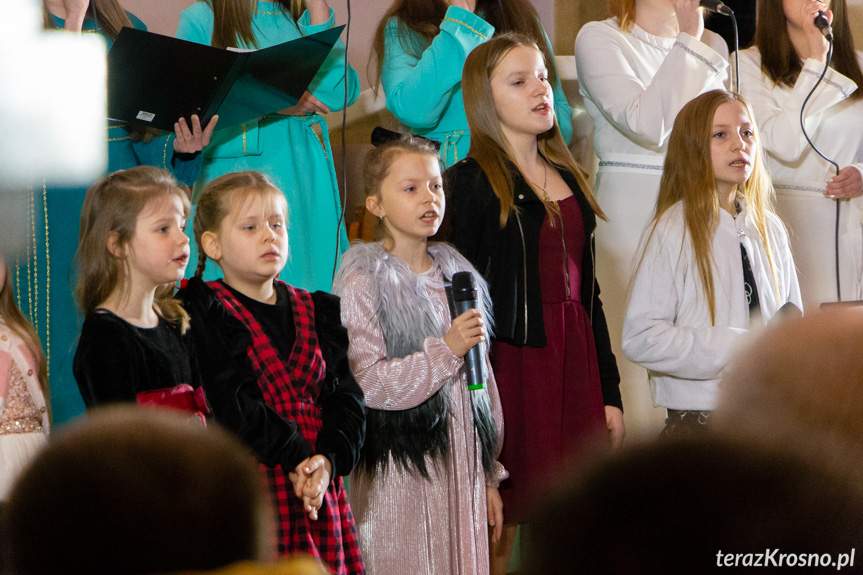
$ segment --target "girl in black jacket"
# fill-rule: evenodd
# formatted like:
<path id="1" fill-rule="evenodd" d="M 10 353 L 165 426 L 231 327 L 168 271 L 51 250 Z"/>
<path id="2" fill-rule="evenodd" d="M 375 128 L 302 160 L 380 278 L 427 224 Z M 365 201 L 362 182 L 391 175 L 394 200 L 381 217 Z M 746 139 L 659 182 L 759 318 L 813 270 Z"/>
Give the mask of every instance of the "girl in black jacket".
<path id="1" fill-rule="evenodd" d="M 543 55 L 529 38 L 506 33 L 476 48 L 466 60 L 462 81 L 466 112 L 472 135 L 469 157 L 448 169 L 445 178 L 452 208 L 452 242 L 485 275 L 490 287 L 496 326 L 492 348 L 492 364 L 496 373 L 507 424 L 501 461 L 511 473 L 510 480 L 500 489 L 509 522 L 499 547 L 492 546 L 492 572 L 508 562 L 516 525 L 530 506 L 532 494 L 564 456 L 603 436 L 614 445 L 621 443 L 624 433 L 619 377 L 594 276 L 593 235 L 597 216 L 604 217 L 585 181 L 584 175 L 566 148 L 554 116 L 554 103 Z"/>

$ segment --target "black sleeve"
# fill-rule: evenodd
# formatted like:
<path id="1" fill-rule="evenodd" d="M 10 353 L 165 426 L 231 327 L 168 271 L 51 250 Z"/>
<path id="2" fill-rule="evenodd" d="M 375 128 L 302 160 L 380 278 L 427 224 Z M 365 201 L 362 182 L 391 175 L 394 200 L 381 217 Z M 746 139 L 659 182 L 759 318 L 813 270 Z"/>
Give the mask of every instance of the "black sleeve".
<path id="1" fill-rule="evenodd" d="M 619 387 L 620 378 L 615 356 L 612 350 L 607 324 L 600 296 L 600 290 L 598 282 L 594 279 L 592 315 L 591 321 L 598 361 L 604 405 L 617 407 L 623 410 L 622 400 Z"/>
<path id="2" fill-rule="evenodd" d="M 266 404 L 246 352 L 252 338 L 242 324 L 227 312 L 210 289 L 199 280 L 190 280 L 189 285 L 178 293 L 191 317 L 190 340 L 196 354 L 201 383 L 204 388 L 213 418 L 247 445 L 261 462 L 271 467 L 281 464 L 286 471 L 291 470 L 303 460 L 312 455 L 311 447 L 300 432 L 295 421 L 284 419 Z"/>
<path id="3" fill-rule="evenodd" d="M 88 317 L 84 323 L 73 363 L 73 372 L 86 407 L 90 408 L 105 404 L 121 402 L 136 402 L 138 379 L 141 375 L 136 368 L 139 364 L 140 346 L 135 346 L 134 335 L 122 326 L 112 321 L 97 317 Z"/>
<path id="4" fill-rule="evenodd" d="M 478 262 L 482 239 L 484 213 L 486 209 L 481 199 L 480 190 L 485 190 L 488 181 L 473 159 L 467 159 L 445 170 L 444 179 L 448 197 L 450 217 L 449 241 L 483 274 L 483 269 Z"/>
<path id="5" fill-rule="evenodd" d="M 347 354 L 348 342 L 347 329 L 341 324 L 340 309 L 340 299 L 336 296 L 322 292 L 314 292 L 312 296 L 315 306 L 315 322 L 319 343 L 326 366 L 326 375 L 318 400 L 322 413 L 322 427 L 317 436 L 315 452 L 324 455 L 330 460 L 334 477 L 349 474 L 357 464 L 365 436 L 365 418 L 364 395 L 351 370 Z"/>

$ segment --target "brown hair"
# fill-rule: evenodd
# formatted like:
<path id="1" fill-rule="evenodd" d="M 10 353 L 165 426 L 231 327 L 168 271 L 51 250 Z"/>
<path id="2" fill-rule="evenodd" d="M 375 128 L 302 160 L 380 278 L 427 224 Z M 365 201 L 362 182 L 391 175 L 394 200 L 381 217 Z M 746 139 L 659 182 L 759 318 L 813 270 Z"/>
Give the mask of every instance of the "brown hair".
<path id="1" fill-rule="evenodd" d="M 444 0 L 396 0 L 380 22 L 375 35 L 373 47 L 377 58 L 376 76 L 371 83 L 377 88 L 386 57 L 386 30 L 391 19 L 395 19 L 398 26 L 399 43 L 405 52 L 419 59 L 423 52 L 440 32 L 440 25 L 449 6 Z M 532 38 L 544 55 L 549 71 L 550 81 L 553 85 L 558 77 L 553 53 L 542 28 L 537 12 L 528 0 L 477 0 L 475 12 L 482 15 L 483 19 L 495 27 L 495 35 L 508 32 L 520 33 Z"/>
<path id="2" fill-rule="evenodd" d="M 126 291 L 128 278 L 126 261 L 113 255 L 107 247 L 112 233 L 117 233 L 117 246 L 123 246 L 130 242 L 134 234 L 138 217 L 150 200 L 173 194 L 182 200 L 185 218 L 189 214 L 190 204 L 187 192 L 180 188 L 174 177 L 167 171 L 151 166 L 139 166 L 126 170 L 120 170 L 96 182 L 87 192 L 81 213 L 78 250 L 76 256 L 79 277 L 76 293 L 80 308 L 86 314 L 90 313 L 105 301 L 117 289 Z M 179 325 L 184 333 L 187 328 L 189 316 L 174 297 L 174 284 L 165 284 L 157 288 L 153 307 L 157 314 L 169 322 Z"/>
<path id="3" fill-rule="evenodd" d="M 50 393 L 47 375 L 47 366 L 38 334 L 31 324 L 24 316 L 16 304 L 12 284 L 11 270 L 0 253 L 0 274 L 5 275 L 5 281 L 0 292 L 0 317 L 5 323 L 17 336 L 21 338 L 37 362 L 38 366 L 38 378 L 47 405 L 50 410 Z"/>
<path id="4" fill-rule="evenodd" d="M 471 142 L 468 156 L 474 158 L 481 167 L 501 205 L 500 226 L 504 228 L 514 205 L 514 179 L 512 169 L 514 154 L 501 128 L 498 112 L 495 108 L 490 79 L 501 60 L 514 48 L 524 46 L 540 51 L 532 39 L 524 35 L 508 33 L 495 37 L 473 50 L 465 62 L 462 83 L 465 110 L 471 134 Z M 592 209 L 599 218 L 606 218 L 592 193 L 583 171 L 572 156 L 561 135 L 558 123 L 556 118 L 553 127 L 537 137 L 537 145 L 541 156 L 554 165 L 562 166 L 573 174 Z M 555 213 L 556 204 L 546 201 L 537 192 L 550 214 Z M 535 191 L 534 185 L 525 178 Z"/>
<path id="5" fill-rule="evenodd" d="M 776 276 L 770 240 L 767 231 L 767 214 L 773 211 L 774 190 L 764 163 L 764 156 L 751 108 L 740 95 L 722 90 L 713 90 L 694 98 L 678 113 L 669 140 L 651 232 L 645 245 L 651 241 L 658 222 L 669 209 L 679 202 L 683 203 L 686 233 L 690 238 L 702 287 L 706 296 L 711 318 L 711 326 L 715 321 L 715 304 L 712 265 L 712 241 L 719 222 L 720 207 L 716 188 L 711 149 L 711 134 L 716 110 L 723 104 L 735 102 L 741 104 L 746 110 L 753 127 L 756 148 L 752 173 L 747 181 L 737 187 L 747 202 L 747 209 L 767 253 L 768 261 L 775 280 Z M 773 289 L 779 289 L 776 281 Z"/>
<path id="6" fill-rule="evenodd" d="M 284 195 L 267 176 L 255 171 L 243 171 L 225 174 L 211 181 L 202 189 L 196 205 L 196 211 L 193 224 L 193 230 L 198 251 L 198 260 L 194 276 L 200 277 L 204 272 L 208 257 L 202 245 L 202 235 L 206 232 L 218 232 L 224 220 L 240 200 L 248 199 L 250 195 L 256 195 L 262 198 L 269 196 L 276 197 L 284 206 L 286 220 L 288 215 L 288 206 Z"/>
<path id="7" fill-rule="evenodd" d="M 123 573 L 129 575 L 207 571 L 243 560 L 268 560 L 276 549 L 271 549 L 267 500 L 252 454 L 233 437 L 216 425 L 204 430 L 176 412 L 152 407 L 118 406 L 88 411 L 88 417 L 64 427 L 16 481 L 2 515 L 2 555 L 9 571 L 21 575 L 45 575 L 72 571 L 94 575 Z"/>
<path id="8" fill-rule="evenodd" d="M 239 47 L 247 47 L 258 48 L 258 43 L 253 26 L 253 15 L 256 10 L 257 0 L 204 0 L 211 8 L 214 15 L 214 24 L 211 45 L 218 48 Z M 281 8 L 280 12 L 295 23 L 302 15 L 306 8 L 304 0 L 274 0 L 274 4 Z"/>
<path id="9" fill-rule="evenodd" d="M 783 14 L 783 0 L 758 0 L 758 7 L 755 43 L 760 52 L 762 72 L 770 78 L 775 85 L 793 87 L 802 69 L 802 62 L 788 34 L 786 18 L 778 16 Z M 831 63 L 832 68 L 855 82 L 859 88 L 863 85 L 863 74 L 854 45 L 848 19 L 848 11 L 846 0 L 831 0 L 831 7 L 833 14 L 834 51 Z M 856 100 L 863 99 L 863 89 L 858 89 L 848 97 Z"/>
<path id="10" fill-rule="evenodd" d="M 846 477 L 863 478 L 863 419 L 858 408 L 863 400 L 863 357 L 858 348 L 863 335 L 863 313 L 857 308 L 838 306 L 806 313 L 804 317 L 772 326 L 768 334 L 742 349 L 722 382 L 719 404 L 715 413 L 716 431 L 763 443 L 805 450 L 808 455 L 838 467 Z"/>
<path id="11" fill-rule="evenodd" d="M 117 0 L 89 0 L 88 15 L 94 19 L 98 27 L 101 27 L 107 36 L 112 39 L 116 38 L 123 26 L 132 27 L 132 24 L 126 12 Z M 56 29 L 56 26 L 49 12 L 45 1 L 43 0 L 42 4 L 43 8 L 43 28 L 48 29 Z"/>
<path id="12" fill-rule="evenodd" d="M 407 134 L 403 134 L 400 138 L 389 141 L 375 147 L 367 154 L 364 161 L 363 188 L 365 197 L 375 197 L 380 198 L 382 182 L 387 176 L 391 167 L 399 155 L 403 153 L 413 153 L 438 157 L 437 149 L 428 139 Z M 379 228 L 383 230 L 383 234 L 386 235 L 386 228 L 379 223 Z"/>
<path id="13" fill-rule="evenodd" d="M 863 537 L 863 501 L 858 482 L 786 444 L 769 447 L 757 444 L 761 436 L 753 434 L 739 440 L 712 433 L 703 438 L 691 436 L 628 446 L 585 464 L 557 471 L 559 487 L 545 489 L 543 501 L 537 505 L 522 547 L 526 575 L 557 573 L 617 574 L 718 573 L 717 551 L 721 549 L 744 549 L 753 565 L 753 550 L 776 549 L 800 549 L 801 572 L 822 573 L 804 549 L 820 553 L 848 553 Z M 831 412 L 812 412 L 812 419 L 819 424 L 831 420 Z M 738 404 L 745 415 L 751 406 L 760 408 L 759 414 L 766 412 L 770 404 Z M 821 377 L 815 369 L 816 379 L 805 382 L 812 391 L 818 390 Z M 794 440 L 804 434 L 795 420 Z M 698 527 L 693 526 L 692 511 L 697 508 Z M 626 515 L 620 524 L 606 518 Z M 747 358 L 757 365 L 762 358 L 754 355 Z M 856 450 L 845 458 L 860 457 Z M 821 392 L 819 400 L 830 396 Z"/>
<path id="14" fill-rule="evenodd" d="M 609 0 L 609 10 L 613 16 L 617 18 L 618 26 L 622 31 L 627 32 L 631 30 L 635 22 L 636 7 L 635 6 L 635 0 Z"/>

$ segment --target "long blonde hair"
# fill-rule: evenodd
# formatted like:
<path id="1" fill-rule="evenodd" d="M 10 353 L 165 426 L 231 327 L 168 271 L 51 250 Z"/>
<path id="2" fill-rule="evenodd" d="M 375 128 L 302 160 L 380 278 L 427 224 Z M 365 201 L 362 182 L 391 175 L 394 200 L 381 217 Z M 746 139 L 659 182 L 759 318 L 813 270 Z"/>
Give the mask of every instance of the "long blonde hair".
<path id="1" fill-rule="evenodd" d="M 532 39 L 521 34 L 508 33 L 497 36 L 474 49 L 467 58 L 463 71 L 462 86 L 465 109 L 471 136 L 471 142 L 468 156 L 474 158 L 481 167 L 501 205 L 500 226 L 504 228 L 510 214 L 514 209 L 514 177 L 512 170 L 515 155 L 502 130 L 499 115 L 494 103 L 490 79 L 499 63 L 512 49 L 523 46 L 532 48 L 543 54 Z M 552 164 L 563 167 L 573 174 L 593 211 L 599 217 L 605 220 L 605 216 L 592 193 L 583 171 L 572 156 L 560 132 L 556 117 L 553 127 L 536 138 L 540 155 Z M 556 213 L 556 205 L 543 199 L 541 194 L 536 195 L 543 201 L 550 216 Z M 525 178 L 534 191 L 540 191 Z"/>
<path id="2" fill-rule="evenodd" d="M 738 187 L 738 191 L 746 200 L 748 214 L 755 226 L 764 245 L 774 282 L 774 289 L 779 291 L 770 238 L 767 232 L 767 217 L 773 210 L 774 190 L 763 162 L 763 150 L 750 106 L 740 95 L 722 90 L 713 90 L 700 95 L 688 103 L 677 115 L 669 140 L 652 228 L 644 247 L 652 240 L 658 222 L 669 209 L 679 202 L 683 204 L 685 229 L 693 248 L 699 276 L 710 310 L 711 324 L 715 324 L 715 303 L 712 242 L 717 228 L 721 209 L 717 192 L 711 152 L 711 136 L 715 112 L 722 104 L 736 102 L 744 107 L 753 125 L 755 152 L 752 173 L 748 180 Z"/>
<path id="3" fill-rule="evenodd" d="M 220 48 L 235 47 L 239 48 L 243 47 L 258 48 L 258 43 L 253 25 L 253 17 L 257 4 L 257 0 L 205 0 L 214 13 L 214 24 L 211 45 Z M 280 13 L 295 23 L 302 15 L 306 8 L 304 0 L 275 0 L 274 4 L 280 8 Z"/>
<path id="4" fill-rule="evenodd" d="M 0 317 L 4 322 L 24 343 L 37 362 L 38 368 L 38 378 L 47 405 L 50 410 L 50 395 L 47 374 L 47 365 L 38 335 L 32 325 L 24 316 L 16 304 L 12 284 L 12 278 L 10 269 L 0 254 L 0 273 L 6 277 L 3 287 L 0 291 Z"/>
<path id="5" fill-rule="evenodd" d="M 78 267 L 78 284 L 76 292 L 79 305 L 83 313 L 89 314 L 109 298 L 115 290 L 128 290 L 128 261 L 115 256 L 107 247 L 112 233 L 117 234 L 117 245 L 121 248 L 130 242 L 134 234 L 138 217 L 150 200 L 171 195 L 180 198 L 184 209 L 184 217 L 188 217 L 190 206 L 189 197 L 169 172 L 152 166 L 141 166 L 118 171 L 95 183 L 87 192 L 81 213 L 78 250 L 76 256 Z M 189 316 L 174 297 L 174 284 L 166 284 L 157 288 L 153 306 L 156 313 L 169 322 L 179 325 L 184 333 L 187 328 Z"/>
<path id="6" fill-rule="evenodd" d="M 211 181 L 203 188 L 197 201 L 193 229 L 198 252 L 198 260 L 195 272 L 196 278 L 203 275 L 208 257 L 202 243 L 202 237 L 205 232 L 218 232 L 225 218 L 244 201 L 256 196 L 262 199 L 274 199 L 284 206 L 287 226 L 288 209 L 287 202 L 284 195 L 268 176 L 255 171 L 242 171 L 225 174 Z"/>

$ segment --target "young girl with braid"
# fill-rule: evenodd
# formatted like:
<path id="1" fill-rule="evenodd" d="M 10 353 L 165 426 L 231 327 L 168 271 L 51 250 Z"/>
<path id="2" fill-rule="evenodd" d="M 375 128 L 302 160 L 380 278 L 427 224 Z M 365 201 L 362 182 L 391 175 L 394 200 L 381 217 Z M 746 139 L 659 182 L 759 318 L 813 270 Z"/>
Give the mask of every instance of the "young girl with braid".
<path id="1" fill-rule="evenodd" d="M 256 171 L 229 173 L 210 182 L 201 192 L 194 221 L 194 232 L 200 253 L 196 274 L 179 294 L 191 316 L 193 344 L 214 419 L 240 437 L 253 451 L 261 463 L 277 513 L 277 540 L 280 554 L 307 553 L 317 557 L 336 575 L 364 572 L 352 513 L 347 501 L 342 476 L 350 473 L 356 464 L 365 433 L 364 397 L 352 374 L 347 357 L 347 332 L 340 322 L 339 298 L 323 292 L 311 293 L 277 280 L 288 256 L 287 207 L 284 195 L 268 178 Z M 225 279 L 204 282 L 201 276 L 208 257 L 220 267 Z"/>

